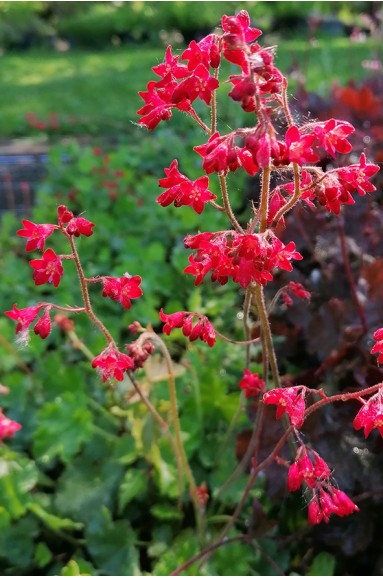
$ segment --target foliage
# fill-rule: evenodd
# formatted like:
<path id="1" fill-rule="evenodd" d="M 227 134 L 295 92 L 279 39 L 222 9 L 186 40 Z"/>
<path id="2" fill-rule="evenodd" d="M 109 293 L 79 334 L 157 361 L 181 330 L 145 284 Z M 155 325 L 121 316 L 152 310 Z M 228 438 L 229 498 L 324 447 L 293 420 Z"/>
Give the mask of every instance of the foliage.
<path id="1" fill-rule="evenodd" d="M 167 574 L 193 556 L 200 548 L 188 496 L 184 491 L 183 510 L 178 505 L 177 464 L 164 432 L 140 401 L 128 378 L 110 388 L 100 384 L 86 356 L 92 357 L 103 348 L 103 339 L 80 317 L 75 320 L 74 332 L 55 328 L 46 341 L 32 340 L 30 350 L 16 351 L 9 322 L 0 319 L 4 385 L 11 388 L 2 405 L 9 416 L 23 423 L 23 428 L 9 445 L 0 447 L 0 561 L 4 574 L 43 572 L 47 575 Z M 96 234 L 77 243 L 88 276 L 119 275 L 124 271 L 143 275 L 144 299 L 136 301 L 129 313 L 94 293 L 91 300 L 119 343 L 132 339 L 127 328 L 133 318 L 157 325 L 159 307 L 208 313 L 216 328 L 240 339 L 243 325 L 240 316 L 241 289 L 204 289 L 204 296 L 180 275 L 184 258 L 181 251 L 185 232 L 223 228 L 226 224 L 221 212 L 205 211 L 201 216 L 169 206 L 166 226 L 161 208 L 153 203 L 158 177 L 174 157 L 174 153 L 201 142 L 201 132 L 181 125 L 178 137 L 165 127 L 155 139 L 143 137 L 133 143 L 122 141 L 116 146 L 79 146 L 75 141 L 51 148 L 48 175 L 31 218 L 38 223 L 50 222 L 58 204 L 67 203 L 77 214 L 87 207 L 86 217 L 97 223 Z M 355 325 L 355 302 L 346 294 L 351 280 L 340 270 L 346 260 L 340 242 L 335 241 L 333 221 L 321 212 L 311 213 L 308 209 L 288 218 L 288 234 L 305 253 L 299 219 L 305 219 L 306 242 L 316 246 L 313 259 L 307 258 L 303 267 L 296 267 L 296 281 L 312 279 L 314 330 L 304 308 L 278 306 L 271 320 L 279 351 L 291 383 L 316 387 L 324 375 L 331 390 L 350 391 L 350 381 L 381 380 L 367 353 L 366 338 Z M 211 538 L 219 535 L 244 492 L 248 477 L 242 473 L 229 483 L 236 455 L 241 460 L 250 439 L 245 427 L 259 409 L 256 402 L 250 403 L 245 414 L 238 388 L 244 362 L 240 350 L 219 340 L 210 352 L 204 345 L 187 344 L 174 332 L 168 342 L 173 356 L 183 440 L 187 457 L 200 487 L 205 483 L 213 498 L 206 508 Z M 191 565 L 185 573 L 225 575 L 228 569 L 239 575 L 266 575 L 274 572 L 331 575 L 345 564 L 346 557 L 367 546 L 371 519 L 311 532 L 308 527 L 299 501 L 281 496 L 286 481 L 279 464 L 273 464 L 256 480 L 247 503 L 229 539 L 200 571 L 198 564 Z M 344 433 L 351 416 L 340 403 L 327 411 L 324 421 L 309 421 L 302 435 L 312 438 L 321 454 L 340 464 L 339 484 L 354 493 L 368 485 L 372 492 L 379 489 L 379 458 L 366 460 L 370 445 Z M 81 294 L 68 267 L 57 294 L 45 286 L 36 289 L 26 278 L 27 259 L 13 235 L 19 225 L 9 216 L 3 221 L 1 268 L 13 299 L 31 306 L 37 293 L 43 301 L 60 299 L 60 303 L 81 303 Z M 161 357 L 152 356 L 137 374 L 141 385 L 164 420 L 169 423 L 171 402 L 167 386 L 168 369 Z M 370 302 L 365 309 L 369 325 L 380 323 L 382 305 L 373 271 L 363 277 Z M 381 249 L 381 220 L 378 213 L 371 226 L 372 234 L 367 240 L 355 235 L 371 263 Z M 261 444 L 266 456 L 282 434 L 274 412 L 266 412 Z M 253 192 L 243 201 L 244 179 L 235 180 L 234 210 L 258 200 Z M 180 169 L 192 179 L 200 174 L 194 155 L 182 154 Z M 365 204 L 357 203 L 358 222 L 347 221 L 347 233 L 371 218 Z M 251 369 L 262 372 L 260 347 L 254 346 Z M 329 337 L 334 325 L 342 333 L 334 356 Z M 302 375 L 304 361 L 310 354 L 314 375 Z M 334 536 L 342 541 L 341 557 L 333 546 Z M 10 307 L 9 294 L 0 297 L 4 310 Z M 66 249 L 55 239 L 52 244 L 58 254 Z M 285 285 L 284 272 L 279 275 L 276 286 Z M 330 308 L 326 298 L 329 294 L 337 296 Z M 378 452 L 379 440 L 373 440 L 373 452 Z M 326 328 L 325 335 L 316 329 L 322 323 Z M 327 372 L 335 363 L 340 372 Z M 256 323 L 250 337 L 257 338 Z M 210 185 L 218 196 L 219 187 Z"/>

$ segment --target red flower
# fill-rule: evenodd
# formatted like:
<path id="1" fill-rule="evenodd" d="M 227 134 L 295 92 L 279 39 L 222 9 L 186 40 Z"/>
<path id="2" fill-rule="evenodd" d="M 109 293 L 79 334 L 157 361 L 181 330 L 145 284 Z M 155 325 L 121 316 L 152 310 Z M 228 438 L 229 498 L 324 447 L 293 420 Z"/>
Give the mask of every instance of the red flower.
<path id="1" fill-rule="evenodd" d="M 160 311 L 160 320 L 166 323 L 163 327 L 163 332 L 168 335 L 169 335 L 174 328 L 182 328 L 184 335 L 188 337 L 191 342 L 199 338 L 212 348 L 216 340 L 216 334 L 213 326 L 206 316 L 190 313 L 183 311 L 174 313 L 169 315 L 164 313 L 163 308 Z M 193 328 L 193 322 L 194 317 L 199 318 Z"/>
<path id="2" fill-rule="evenodd" d="M 356 130 L 354 128 L 349 122 L 331 119 L 326 122 L 316 123 L 314 133 L 317 137 L 319 141 L 319 146 L 322 146 L 330 156 L 335 157 L 335 153 L 338 152 L 344 154 L 348 153 L 352 150 L 352 146 L 346 138 Z"/>
<path id="3" fill-rule="evenodd" d="M 18 423 L 8 418 L 2 413 L 1 408 L 0 410 L 0 439 L 3 439 L 7 437 L 13 437 L 14 433 L 21 429 L 22 426 Z"/>
<path id="4" fill-rule="evenodd" d="M 143 293 L 140 285 L 143 279 L 139 276 L 130 276 L 127 274 L 119 278 L 109 277 L 102 277 L 101 280 L 103 284 L 103 289 L 102 296 L 111 298 L 113 300 L 119 301 L 124 308 L 130 309 L 131 305 L 131 299 L 139 298 Z"/>
<path id="5" fill-rule="evenodd" d="M 67 233 L 76 237 L 83 235 L 87 237 L 91 236 L 93 233 L 92 228 L 96 225 L 83 217 L 77 217 L 70 220 L 66 228 Z"/>
<path id="6" fill-rule="evenodd" d="M 300 165 L 307 163 L 317 162 L 320 158 L 312 151 L 312 146 L 316 136 L 314 134 L 302 136 L 296 126 L 291 126 L 287 131 L 285 139 L 288 150 L 288 155 L 290 162 L 296 163 Z"/>
<path id="7" fill-rule="evenodd" d="M 364 196 L 366 193 L 375 191 L 376 187 L 368 180 L 379 171 L 379 166 L 377 165 L 367 163 L 365 154 L 362 152 L 359 163 L 339 169 L 336 171 L 340 180 L 349 192 L 352 192 L 356 189 L 361 196 Z"/>
<path id="8" fill-rule="evenodd" d="M 47 307 L 44 312 L 44 313 L 37 323 L 35 325 L 34 329 L 34 333 L 44 339 L 50 334 L 51 330 L 51 322 L 49 312 L 51 307 Z"/>
<path id="9" fill-rule="evenodd" d="M 43 250 L 46 239 L 52 234 L 55 228 L 55 225 L 45 224 L 39 225 L 25 219 L 22 222 L 24 229 L 18 230 L 16 234 L 21 237 L 27 238 L 26 251 L 31 251 L 36 249 Z"/>
<path id="10" fill-rule="evenodd" d="M 196 213 L 201 214 L 204 209 L 206 203 L 217 198 L 211 191 L 208 190 L 209 181 L 208 177 L 204 176 L 192 181 L 185 177 L 179 185 L 175 185 L 160 195 L 156 200 L 157 203 L 165 207 L 172 203 L 177 207 L 186 206 L 190 206 L 194 209 Z"/>
<path id="11" fill-rule="evenodd" d="M 169 336 L 171 332 L 174 328 L 181 328 L 183 325 L 184 319 L 187 312 L 182 311 L 171 314 L 165 314 L 161 307 L 160 314 L 160 318 L 165 324 L 163 327 L 163 332 Z"/>
<path id="12" fill-rule="evenodd" d="M 48 282 L 53 283 L 54 287 L 58 286 L 63 275 L 63 266 L 60 257 L 51 249 L 47 249 L 43 254 L 41 259 L 35 259 L 30 261 L 30 266 L 34 269 L 33 278 L 36 285 L 40 285 Z"/>
<path id="13" fill-rule="evenodd" d="M 194 40 L 190 41 L 188 48 L 182 53 L 182 59 L 188 60 L 188 70 L 191 71 L 195 70 L 199 64 L 203 64 L 208 69 L 209 67 L 218 68 L 220 61 L 220 57 L 218 48 L 216 35 L 208 35 L 199 42 L 198 43 Z"/>
<path id="14" fill-rule="evenodd" d="M 331 514 L 335 514 L 341 517 L 352 514 L 355 511 L 359 511 L 359 509 L 353 501 L 342 491 L 329 485 L 321 488 L 319 491 L 314 491 L 313 498 L 308 507 L 308 518 L 311 525 L 319 524 L 322 521 L 328 524 Z"/>
<path id="15" fill-rule="evenodd" d="M 373 336 L 377 343 L 372 347 L 370 354 L 379 353 L 378 358 L 378 363 L 383 363 L 383 328 L 381 328 L 376 331 Z"/>
<path id="16" fill-rule="evenodd" d="M 132 358 L 122 353 L 112 346 L 109 346 L 93 359 L 92 363 L 92 367 L 98 369 L 101 375 L 103 382 L 105 382 L 108 378 L 113 377 L 118 381 L 123 381 L 125 371 L 134 368 L 134 362 Z"/>
<path id="17" fill-rule="evenodd" d="M 313 450 L 309 450 L 304 446 L 300 446 L 297 452 L 296 459 L 289 469 L 287 484 L 289 491 L 293 492 L 299 489 L 299 488 L 304 480 L 310 488 L 315 488 L 319 482 L 329 479 L 331 473 L 329 468 L 325 461 Z"/>
<path id="18" fill-rule="evenodd" d="M 166 77 L 170 73 L 174 78 L 179 79 L 184 78 L 189 75 L 189 71 L 186 65 L 178 63 L 179 56 L 172 56 L 172 47 L 169 45 L 166 50 L 165 57 L 165 61 L 157 66 L 152 67 L 153 72 L 162 78 Z"/>
<path id="19" fill-rule="evenodd" d="M 23 309 L 18 309 L 15 303 L 12 310 L 5 312 L 5 314 L 11 319 L 17 322 L 16 329 L 16 334 L 25 331 L 38 315 L 42 305 L 31 306 Z"/>
<path id="20" fill-rule="evenodd" d="M 265 393 L 263 397 L 263 403 L 268 404 L 277 404 L 277 411 L 276 416 L 279 420 L 285 412 L 288 414 L 292 425 L 297 428 L 301 427 L 304 421 L 305 405 L 304 394 L 305 396 L 305 390 L 304 386 L 296 386 L 292 387 L 275 389 Z"/>
<path id="21" fill-rule="evenodd" d="M 308 299 L 308 301 L 311 297 L 311 293 L 304 288 L 304 286 L 300 283 L 295 282 L 291 281 L 288 285 L 288 290 L 290 291 L 296 296 L 303 299 Z"/>
<path id="22" fill-rule="evenodd" d="M 380 389 L 377 394 L 371 397 L 360 409 L 353 422 L 353 427 L 357 430 L 364 428 L 364 433 L 366 439 L 370 433 L 375 427 L 383 438 L 383 389 Z"/>
<path id="23" fill-rule="evenodd" d="M 212 92 L 218 88 L 219 84 L 218 80 L 209 75 L 209 71 L 203 64 L 199 64 L 188 78 L 180 82 L 180 83 L 175 89 L 172 96 L 172 103 L 177 104 L 183 100 L 187 100 L 193 102 L 197 97 L 204 101 L 208 106 L 211 102 Z"/>
<path id="24" fill-rule="evenodd" d="M 73 217 L 73 212 L 68 210 L 66 206 L 64 205 L 60 205 L 57 210 L 58 223 L 61 228 L 63 225 L 68 223 Z"/>
<path id="25" fill-rule="evenodd" d="M 253 373 L 248 369 L 244 369 L 244 374 L 243 379 L 239 381 L 239 386 L 245 393 L 246 398 L 254 397 L 264 392 L 265 388 L 265 382 L 259 377 L 258 373 Z"/>

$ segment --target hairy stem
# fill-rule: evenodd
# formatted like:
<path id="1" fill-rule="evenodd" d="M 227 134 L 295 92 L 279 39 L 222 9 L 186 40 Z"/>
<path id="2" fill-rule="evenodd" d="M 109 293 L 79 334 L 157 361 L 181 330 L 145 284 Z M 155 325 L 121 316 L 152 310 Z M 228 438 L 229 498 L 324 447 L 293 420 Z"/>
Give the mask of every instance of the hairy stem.
<path id="1" fill-rule="evenodd" d="M 232 210 L 230 203 L 228 192 L 227 190 L 226 177 L 222 175 L 219 175 L 219 180 L 222 196 L 224 206 L 226 214 L 235 230 L 240 233 L 244 233 L 244 230 L 238 222 Z"/>

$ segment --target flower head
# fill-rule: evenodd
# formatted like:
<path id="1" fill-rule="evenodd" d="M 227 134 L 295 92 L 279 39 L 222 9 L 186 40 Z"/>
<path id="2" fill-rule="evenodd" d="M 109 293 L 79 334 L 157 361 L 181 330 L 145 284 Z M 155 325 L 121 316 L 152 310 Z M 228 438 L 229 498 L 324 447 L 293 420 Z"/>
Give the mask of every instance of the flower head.
<path id="1" fill-rule="evenodd" d="M 298 449 L 295 461 L 293 463 L 289 468 L 287 484 L 289 491 L 293 492 L 299 489 L 299 488 L 304 480 L 310 488 L 315 488 L 318 483 L 324 480 L 328 480 L 331 474 L 330 469 L 324 460 L 320 457 L 318 453 L 313 450 L 311 450 L 302 445 Z"/>
<path id="2" fill-rule="evenodd" d="M 101 375 L 103 382 L 105 382 L 108 378 L 113 377 L 118 381 L 123 381 L 125 371 L 134 368 L 134 362 L 132 358 L 122 353 L 112 346 L 109 346 L 93 359 L 92 363 L 92 367 L 98 369 Z"/>
<path id="3" fill-rule="evenodd" d="M 102 296 L 107 297 L 113 300 L 119 301 L 125 309 L 130 309 L 131 305 L 131 299 L 139 298 L 143 293 L 140 285 L 143 279 L 139 276 L 131 276 L 127 274 L 119 278 L 109 277 L 102 277 L 101 280 L 103 284 L 103 289 Z"/>
<path id="4" fill-rule="evenodd" d="M 364 433 L 366 439 L 371 431 L 376 428 L 383 438 L 383 387 L 363 405 L 356 416 L 353 422 L 353 427 L 357 430 L 364 428 Z"/>
<path id="5" fill-rule="evenodd" d="M 0 439 L 3 439 L 7 437 L 13 437 L 14 433 L 21 429 L 22 426 L 18 423 L 6 417 L 0 409 Z"/>
<path id="6" fill-rule="evenodd" d="M 254 397 L 264 392 L 266 385 L 264 381 L 260 378 L 258 373 L 252 373 L 249 369 L 245 368 L 243 372 L 243 378 L 239 381 L 239 386 L 245 393 L 246 398 Z"/>
<path id="7" fill-rule="evenodd" d="M 296 386 L 292 387 L 274 389 L 264 394 L 263 399 L 263 403 L 268 404 L 273 404 L 277 405 L 277 411 L 276 415 L 277 419 L 281 418 L 283 414 L 288 413 L 292 426 L 299 428 L 302 426 L 304 420 L 305 406 L 305 386 Z"/>
<path id="8" fill-rule="evenodd" d="M 15 303 L 12 310 L 5 312 L 5 314 L 11 319 L 17 322 L 16 329 L 16 334 L 23 332 L 28 329 L 29 325 L 35 320 L 39 313 L 42 305 L 31 306 L 23 309 L 19 309 Z"/>
<path id="9" fill-rule="evenodd" d="M 63 275 L 63 268 L 61 258 L 51 249 L 47 249 L 43 254 L 41 259 L 35 259 L 30 261 L 30 266 L 34 269 L 33 278 L 36 285 L 41 285 L 50 282 L 56 287 L 58 286 Z"/>
<path id="10" fill-rule="evenodd" d="M 36 224 L 28 220 L 24 219 L 22 222 L 24 228 L 17 231 L 18 236 L 27 238 L 26 251 L 31 251 L 37 249 L 42 251 L 44 249 L 44 245 L 47 238 L 54 232 L 55 226 L 50 224 Z"/>
<path id="11" fill-rule="evenodd" d="M 352 514 L 354 512 L 359 510 L 356 504 L 342 491 L 329 485 L 324 485 L 318 490 L 314 490 L 313 494 L 313 498 L 308 507 L 308 517 L 310 525 L 316 525 L 323 521 L 328 524 L 331 514 L 335 514 L 341 517 Z"/>
<path id="12" fill-rule="evenodd" d="M 373 336 L 376 341 L 376 343 L 371 350 L 371 354 L 378 353 L 379 353 L 378 358 L 378 363 L 383 363 L 383 328 L 381 328 L 376 331 Z"/>

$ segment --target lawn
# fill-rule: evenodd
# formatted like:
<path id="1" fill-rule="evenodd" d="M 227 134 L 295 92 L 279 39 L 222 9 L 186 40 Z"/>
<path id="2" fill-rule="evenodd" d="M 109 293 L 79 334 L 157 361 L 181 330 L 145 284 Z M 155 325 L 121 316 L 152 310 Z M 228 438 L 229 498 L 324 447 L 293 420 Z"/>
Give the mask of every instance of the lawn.
<path id="1" fill-rule="evenodd" d="M 27 130 L 25 114 L 32 111 L 42 118 L 46 118 L 49 112 L 55 111 L 67 119 L 71 118 L 80 123 L 80 132 L 111 132 L 126 127 L 128 122 L 137 120 L 136 112 L 141 102 L 137 94 L 138 90 L 143 90 L 152 75 L 150 67 L 162 60 L 164 50 L 140 45 L 135 46 L 130 45 L 100 52 L 89 52 L 71 51 L 64 53 L 41 51 L 18 53 L 7 53 L 1 57 L 0 74 L 0 105 L 2 113 L 2 121 L 0 125 L 0 137 L 23 136 Z M 321 39 L 316 46 L 308 46 L 307 41 L 290 40 L 278 48 L 277 66 L 285 73 L 297 65 L 307 78 L 308 89 L 315 89 L 321 94 L 326 94 L 332 82 L 336 81 L 344 85 L 351 77 L 356 81 L 369 73 L 362 66 L 363 60 L 373 58 L 379 49 L 379 41 L 369 40 L 363 43 L 352 43 L 347 39 Z M 78 131 L 73 125 L 68 132 Z M 294 82 L 289 88 L 294 89 Z"/>

